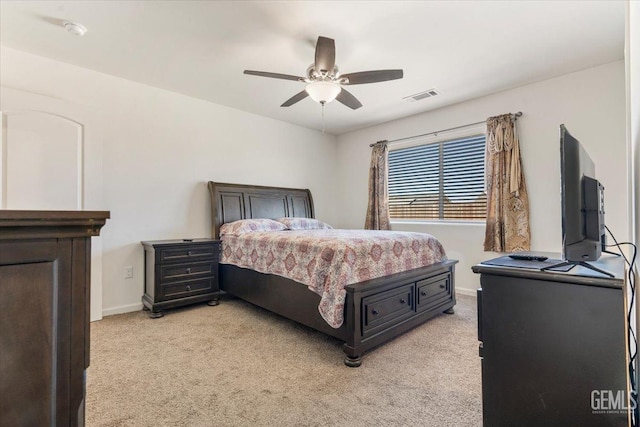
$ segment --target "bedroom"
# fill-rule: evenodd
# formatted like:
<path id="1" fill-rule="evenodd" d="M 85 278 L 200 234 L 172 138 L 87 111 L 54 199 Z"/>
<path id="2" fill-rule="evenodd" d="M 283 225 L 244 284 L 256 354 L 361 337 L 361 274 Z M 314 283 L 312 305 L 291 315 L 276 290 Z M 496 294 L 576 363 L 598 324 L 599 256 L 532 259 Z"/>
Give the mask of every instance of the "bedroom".
<path id="1" fill-rule="evenodd" d="M 165 66 L 162 55 L 181 45 L 165 33 L 162 43 L 168 46 L 147 59 L 126 37 L 145 10 L 133 8 L 126 13 L 109 5 L 100 10 L 104 24 L 90 12 L 61 1 L 40 11 L 37 6 L 23 27 L 10 26 L 11 4 L 3 1 L 1 66 L 2 110 L 34 104 L 61 114 L 89 117 L 96 154 L 93 165 L 86 169 L 87 209 L 109 209 L 112 214 L 99 239 L 102 256 L 92 265 L 103 272 L 91 282 L 102 291 L 94 292 L 92 318 L 139 310 L 144 276 L 141 240 L 209 236 L 211 231 L 206 183 L 210 180 L 311 189 L 318 218 L 342 229 L 363 227 L 370 142 L 435 131 L 484 120 L 491 115 L 519 111 L 525 113 L 519 123 L 524 164 L 531 200 L 532 247 L 536 250 L 560 250 L 559 200 L 548 198 L 550 188 L 558 188 L 559 168 L 557 160 L 558 124 L 564 123 L 585 142 L 598 162 L 598 170 L 607 188 L 607 222 L 617 236 L 630 237 L 635 226 L 630 220 L 634 202 L 629 186 L 631 182 L 630 153 L 637 153 L 637 127 L 629 128 L 636 138 L 627 143 L 627 114 L 637 126 L 638 111 L 627 111 L 627 106 L 639 105 L 626 99 L 625 75 L 637 89 L 637 73 L 630 73 L 624 54 L 625 3 L 617 9 L 616 52 L 572 69 L 553 68 L 545 76 L 487 90 L 468 99 L 383 123 L 373 116 L 348 132 L 332 133 L 330 128 L 353 113 L 337 103 L 325 107 L 326 134 L 321 132 L 321 107 L 308 100 L 281 113 L 279 104 L 296 91 L 295 83 L 262 80 L 240 74 L 246 68 L 295 73 L 308 65 L 314 48 L 304 41 L 322 34 L 336 37 L 339 63 L 356 70 L 403 66 L 408 80 L 410 70 L 393 57 L 376 63 L 369 52 L 356 52 L 366 30 L 374 34 L 381 12 L 369 22 L 362 18 L 361 28 L 346 31 L 346 17 L 311 31 L 290 29 L 276 37 L 282 19 L 278 13 L 252 12 L 246 17 L 273 38 L 258 49 L 269 50 L 263 62 L 253 62 L 251 42 L 239 28 L 211 36 L 237 41 L 230 53 L 222 46 L 194 45 L 194 49 L 214 71 L 216 62 L 211 57 L 241 56 L 245 62 L 238 64 L 237 96 L 255 96 L 252 102 L 270 110 L 264 115 L 241 111 L 194 95 L 188 85 L 181 90 L 156 87 L 175 62 Z M 457 293 L 473 295 L 478 282 L 469 267 L 493 255 L 482 252 L 483 225 L 449 224 L 394 224 L 403 229 L 429 232 L 441 238 L 451 259 L 457 259 Z M 124 77 L 118 69 L 100 68 L 101 52 L 77 46 L 111 30 L 110 55 L 138 55 L 158 66 L 145 80 L 136 77 L 134 68 Z M 42 17 L 77 20 L 90 28 L 85 38 L 73 38 Z M 377 109 L 374 99 L 394 87 L 383 83 L 352 92 L 361 95 L 363 103 Z M 434 86 L 442 90 L 443 99 L 453 92 L 432 81 L 417 80 L 411 91 L 389 94 L 397 99 Z M 185 83 L 198 80 L 203 64 L 178 56 L 191 66 L 181 74 Z M 598 48 L 598 35 L 587 32 L 586 41 L 574 40 L 580 48 Z M 306 119 L 312 128 L 287 123 L 287 113 Z M 73 49 L 84 49 L 86 65 L 71 58 Z M 404 46 L 403 53 L 437 48 L 438 42 L 425 47 Z M 430 68 L 440 68 L 429 61 L 416 72 L 429 76 Z M 59 44 L 57 57 L 51 54 L 53 47 L 37 44 L 46 40 Z M 133 279 L 124 279 L 123 270 L 133 266 Z M 549 48 L 555 36 L 547 34 L 548 40 L 537 49 Z M 486 52 L 480 49 L 478 55 L 461 61 L 478 61 Z M 165 10 L 159 22 L 171 22 Z M 43 31 L 37 38 L 25 31 Z M 200 90 L 215 91 L 221 83 Z M 351 51 L 359 60 L 348 60 Z M 534 47 L 521 44 L 523 52 Z M 279 120 L 270 119 L 269 114 L 278 114 Z M 216 80 L 215 71 L 208 72 L 212 80 Z M 82 20 L 85 13 L 95 21 Z M 425 19 L 425 12 L 413 19 Z M 244 168 L 236 167 L 240 158 Z M 601 11 L 596 8 L 591 20 Z"/>

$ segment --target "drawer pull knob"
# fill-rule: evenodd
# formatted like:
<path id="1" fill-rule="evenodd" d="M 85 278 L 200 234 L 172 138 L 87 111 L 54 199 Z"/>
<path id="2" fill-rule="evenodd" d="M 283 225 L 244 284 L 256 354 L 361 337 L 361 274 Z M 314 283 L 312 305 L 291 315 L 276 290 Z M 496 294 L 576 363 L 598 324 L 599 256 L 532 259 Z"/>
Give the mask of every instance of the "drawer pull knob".
<path id="1" fill-rule="evenodd" d="M 375 315 L 379 314 L 379 311 L 378 310 L 374 308 L 374 310 L 373 308 L 371 312 L 374 316 Z"/>
<path id="2" fill-rule="evenodd" d="M 445 285 L 444 284 L 440 284 L 440 289 L 445 289 Z"/>
<path id="3" fill-rule="evenodd" d="M 191 287 L 188 285 L 187 284 L 186 289 L 187 291 L 191 291 Z"/>
<path id="4" fill-rule="evenodd" d="M 402 298 L 400 300 L 401 305 L 402 304 L 406 304 L 406 299 Z"/>
<path id="5" fill-rule="evenodd" d="M 193 255 L 193 251 L 188 251 L 187 254 L 188 256 L 192 256 Z"/>
<path id="6" fill-rule="evenodd" d="M 191 268 L 186 268 L 186 274 L 190 274 L 191 272 Z"/>
<path id="7" fill-rule="evenodd" d="M 427 293 L 425 291 L 421 291 L 421 296 L 427 296 Z"/>

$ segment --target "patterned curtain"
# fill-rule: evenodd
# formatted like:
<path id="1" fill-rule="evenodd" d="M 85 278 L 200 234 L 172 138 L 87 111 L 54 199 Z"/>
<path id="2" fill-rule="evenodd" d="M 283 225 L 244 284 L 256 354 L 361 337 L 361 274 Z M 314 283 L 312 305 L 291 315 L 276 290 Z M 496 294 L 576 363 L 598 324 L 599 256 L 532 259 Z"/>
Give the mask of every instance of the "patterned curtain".
<path id="1" fill-rule="evenodd" d="M 485 172 L 487 196 L 487 208 L 486 231 L 484 245 L 484 251 L 506 252 L 525 251 L 530 249 L 529 203 L 524 176 L 522 172 L 518 138 L 515 119 L 509 114 L 487 118 L 487 130 Z"/>
<path id="2" fill-rule="evenodd" d="M 387 185 L 388 173 L 388 167 L 387 163 L 388 155 L 388 148 L 385 140 L 374 145 L 372 150 L 371 163 L 369 175 L 369 186 L 368 190 L 369 196 L 368 205 L 365 223 L 365 229 L 376 230 L 391 230 L 390 223 L 388 203 L 388 189 Z"/>

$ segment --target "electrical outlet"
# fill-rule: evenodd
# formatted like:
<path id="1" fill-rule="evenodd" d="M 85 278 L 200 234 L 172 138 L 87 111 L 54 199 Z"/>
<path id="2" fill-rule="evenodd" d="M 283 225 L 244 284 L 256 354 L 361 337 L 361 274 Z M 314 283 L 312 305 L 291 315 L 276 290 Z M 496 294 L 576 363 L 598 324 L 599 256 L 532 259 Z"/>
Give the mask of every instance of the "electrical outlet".
<path id="1" fill-rule="evenodd" d="M 124 278 L 126 279 L 133 278 L 133 267 L 131 266 L 126 266 L 124 269 Z"/>

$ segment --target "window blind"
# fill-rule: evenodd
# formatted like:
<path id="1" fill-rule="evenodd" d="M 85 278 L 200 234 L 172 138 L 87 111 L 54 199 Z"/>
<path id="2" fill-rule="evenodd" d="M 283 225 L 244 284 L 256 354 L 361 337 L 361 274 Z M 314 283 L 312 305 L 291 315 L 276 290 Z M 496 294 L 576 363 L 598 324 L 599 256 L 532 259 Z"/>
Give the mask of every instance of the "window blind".
<path id="1" fill-rule="evenodd" d="M 486 195 L 484 187 L 484 169 L 485 135 L 475 136 L 405 148 L 390 151 L 388 156 L 389 176 L 388 182 L 390 217 L 398 219 L 480 220 L 486 219 Z"/>

